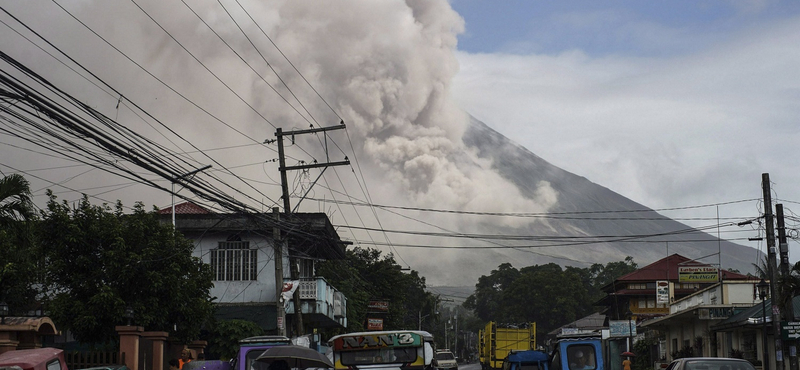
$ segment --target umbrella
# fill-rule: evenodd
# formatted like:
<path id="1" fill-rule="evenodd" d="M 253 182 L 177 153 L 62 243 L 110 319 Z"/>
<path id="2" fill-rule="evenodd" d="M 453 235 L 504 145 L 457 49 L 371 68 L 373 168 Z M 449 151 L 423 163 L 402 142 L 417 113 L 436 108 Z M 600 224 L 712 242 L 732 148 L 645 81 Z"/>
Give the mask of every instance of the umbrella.
<path id="1" fill-rule="evenodd" d="M 306 368 L 333 368 L 334 366 L 328 358 L 322 354 L 310 348 L 294 345 L 283 345 L 269 348 L 258 357 L 256 361 L 267 363 L 272 363 L 276 361 L 285 360 L 289 367 L 305 369 Z"/>
<path id="2" fill-rule="evenodd" d="M 631 352 L 626 351 L 626 352 L 621 353 L 621 356 L 626 357 L 635 357 L 635 354 Z"/>

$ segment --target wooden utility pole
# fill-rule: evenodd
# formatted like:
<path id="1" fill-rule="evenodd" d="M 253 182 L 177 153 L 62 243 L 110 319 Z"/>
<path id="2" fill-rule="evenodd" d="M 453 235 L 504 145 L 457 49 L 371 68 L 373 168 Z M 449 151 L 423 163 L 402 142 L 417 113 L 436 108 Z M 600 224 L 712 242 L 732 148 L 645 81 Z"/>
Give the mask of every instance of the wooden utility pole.
<path id="1" fill-rule="evenodd" d="M 286 166 L 285 159 L 283 138 L 288 135 L 292 137 L 292 141 L 294 141 L 294 136 L 304 134 L 323 132 L 345 128 L 343 121 L 340 125 L 336 126 L 321 128 L 289 131 L 284 133 L 282 128 L 277 128 L 275 133 L 278 144 L 279 166 L 281 181 L 282 195 L 284 207 L 284 213 L 289 220 L 292 211 L 289 200 L 288 182 L 286 172 L 290 170 L 301 170 L 315 168 L 323 168 L 323 173 L 326 168 L 330 166 L 349 165 L 350 163 L 346 157 L 344 161 L 336 162 L 317 163 L 305 165 Z M 293 296 L 296 330 L 296 336 L 302 335 L 304 331 L 299 295 L 300 291 L 299 286 Z M 299 280 L 299 273 L 297 263 L 290 257 L 290 268 L 292 280 Z M 288 235 L 285 240 L 288 244 Z M 326 146 L 326 160 L 327 158 L 327 148 Z"/>
<path id="2" fill-rule="evenodd" d="M 776 370 L 784 370 L 781 335 L 780 311 L 776 294 L 776 286 L 778 279 L 777 263 L 776 252 L 774 223 L 772 209 L 770 183 L 768 173 L 762 173 L 762 186 L 764 201 L 766 233 L 768 253 L 767 271 L 770 282 L 770 290 L 772 314 L 773 336 L 774 334 Z"/>

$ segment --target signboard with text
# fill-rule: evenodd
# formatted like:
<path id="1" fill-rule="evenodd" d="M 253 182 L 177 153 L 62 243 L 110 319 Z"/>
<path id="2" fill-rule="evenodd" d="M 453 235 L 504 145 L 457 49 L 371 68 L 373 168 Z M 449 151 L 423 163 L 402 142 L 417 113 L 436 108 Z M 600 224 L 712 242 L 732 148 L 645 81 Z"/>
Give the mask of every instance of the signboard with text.
<path id="1" fill-rule="evenodd" d="M 667 304 L 670 302 L 669 297 L 669 281 L 656 281 L 656 304 Z"/>
<path id="2" fill-rule="evenodd" d="M 389 304 L 388 301 L 384 301 L 372 300 L 368 302 L 368 310 L 372 312 L 388 312 L 389 308 Z"/>
<path id="3" fill-rule="evenodd" d="M 678 268 L 679 282 L 694 283 L 712 283 L 718 281 L 718 268 L 711 266 L 679 266 Z"/>
<path id="4" fill-rule="evenodd" d="M 781 321 L 781 336 L 783 340 L 796 340 L 800 339 L 800 322 L 793 322 Z"/>
<path id="5" fill-rule="evenodd" d="M 609 320 L 609 333 L 610 337 L 624 337 L 635 336 L 637 335 L 636 324 L 635 320 Z"/>
<path id="6" fill-rule="evenodd" d="M 383 319 L 379 318 L 368 318 L 367 321 L 367 329 L 370 330 L 376 330 L 378 331 L 383 330 Z"/>

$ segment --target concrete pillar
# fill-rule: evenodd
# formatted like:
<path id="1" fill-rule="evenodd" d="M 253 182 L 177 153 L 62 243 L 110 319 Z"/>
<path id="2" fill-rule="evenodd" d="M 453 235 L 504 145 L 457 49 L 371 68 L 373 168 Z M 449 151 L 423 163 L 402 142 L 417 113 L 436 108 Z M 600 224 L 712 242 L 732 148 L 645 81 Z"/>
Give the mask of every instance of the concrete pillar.
<path id="1" fill-rule="evenodd" d="M 120 359 L 124 358 L 124 363 L 130 370 L 139 370 L 139 347 L 140 337 L 143 331 L 143 327 L 137 326 L 117 326 L 115 327 L 120 339 L 120 348 L 119 353 Z"/>
<path id="2" fill-rule="evenodd" d="M 204 354 L 204 350 L 207 345 L 207 341 L 196 340 L 189 343 L 187 347 L 192 351 L 193 360 L 197 360 L 199 355 L 202 353 Z"/>
<path id="3" fill-rule="evenodd" d="M 16 331 L 7 331 L 2 329 L 2 326 L 0 326 L 0 354 L 17 349 L 19 342 L 17 339 Z"/>
<path id="4" fill-rule="evenodd" d="M 168 337 L 168 332 L 144 332 L 140 335 L 145 338 L 151 340 L 152 346 L 152 366 L 149 368 L 152 370 L 163 370 L 165 367 L 165 357 L 164 359 L 165 344 Z"/>

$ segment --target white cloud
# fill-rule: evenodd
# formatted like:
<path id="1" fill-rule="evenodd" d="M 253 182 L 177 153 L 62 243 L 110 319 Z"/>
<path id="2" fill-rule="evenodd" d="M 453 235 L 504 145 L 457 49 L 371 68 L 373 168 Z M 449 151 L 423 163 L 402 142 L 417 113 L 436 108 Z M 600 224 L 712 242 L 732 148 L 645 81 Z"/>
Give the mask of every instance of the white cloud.
<path id="1" fill-rule="evenodd" d="M 595 57 L 576 50 L 555 55 L 457 54 L 462 67 L 453 88 L 455 98 L 464 109 L 555 165 L 582 176 L 653 208 L 703 204 L 760 197 L 760 173 L 770 173 L 784 199 L 800 200 L 800 192 L 794 186 L 800 179 L 800 168 L 794 158 L 794 147 L 799 140 L 797 118 L 800 114 L 800 71 L 796 67 L 800 62 L 800 19 L 794 18 L 751 27 L 730 35 L 728 41 L 708 49 L 685 55 L 647 58 L 617 55 Z M 757 209 L 723 208 L 731 216 L 757 216 Z"/>

